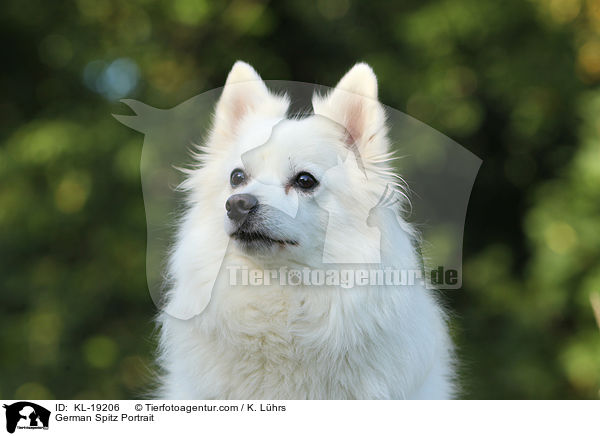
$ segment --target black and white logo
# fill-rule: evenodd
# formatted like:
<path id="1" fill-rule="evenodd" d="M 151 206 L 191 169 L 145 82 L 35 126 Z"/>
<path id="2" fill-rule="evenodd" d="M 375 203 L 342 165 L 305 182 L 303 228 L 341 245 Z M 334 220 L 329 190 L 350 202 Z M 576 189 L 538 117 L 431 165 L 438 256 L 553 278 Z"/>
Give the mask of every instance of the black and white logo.
<path id="1" fill-rule="evenodd" d="M 21 401 L 8 405 L 2 405 L 6 410 L 6 430 L 10 433 L 14 433 L 16 429 L 48 429 L 51 412 L 45 408 L 34 403 L 25 401 Z"/>

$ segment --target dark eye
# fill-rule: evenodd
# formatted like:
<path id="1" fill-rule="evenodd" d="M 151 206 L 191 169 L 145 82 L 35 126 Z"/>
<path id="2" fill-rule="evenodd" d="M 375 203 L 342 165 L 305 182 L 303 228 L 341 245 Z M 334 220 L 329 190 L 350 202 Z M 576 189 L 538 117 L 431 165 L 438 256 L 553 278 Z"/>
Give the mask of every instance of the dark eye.
<path id="1" fill-rule="evenodd" d="M 246 178 L 246 175 L 244 171 L 240 169 L 234 169 L 231 174 L 230 177 L 230 183 L 232 187 L 236 187 L 240 185 L 245 182 Z"/>
<path id="2" fill-rule="evenodd" d="M 297 175 L 295 181 L 295 185 L 304 190 L 308 190 L 312 189 L 318 185 L 318 181 L 311 174 L 306 172 L 302 172 Z"/>

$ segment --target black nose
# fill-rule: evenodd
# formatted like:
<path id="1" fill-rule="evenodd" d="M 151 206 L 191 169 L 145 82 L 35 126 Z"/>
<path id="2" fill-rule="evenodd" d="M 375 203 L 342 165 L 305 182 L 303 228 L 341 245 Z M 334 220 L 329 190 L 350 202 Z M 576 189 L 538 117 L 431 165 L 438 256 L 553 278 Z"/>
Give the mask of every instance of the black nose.
<path id="1" fill-rule="evenodd" d="M 226 202 L 225 207 L 229 218 L 236 221 L 241 221 L 247 216 L 249 212 L 256 208 L 258 204 L 258 199 L 254 196 L 250 194 L 236 194 L 229 197 Z"/>

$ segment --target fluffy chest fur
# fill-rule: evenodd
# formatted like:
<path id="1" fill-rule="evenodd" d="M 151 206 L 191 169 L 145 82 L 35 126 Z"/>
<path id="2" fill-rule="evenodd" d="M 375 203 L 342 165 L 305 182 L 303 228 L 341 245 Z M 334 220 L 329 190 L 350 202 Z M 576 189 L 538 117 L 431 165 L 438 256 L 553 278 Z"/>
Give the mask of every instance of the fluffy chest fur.
<path id="1" fill-rule="evenodd" d="M 165 355 L 173 371 L 167 376 L 172 378 L 165 384 L 173 390 L 163 395 L 179 398 L 237 399 L 242 398 L 265 399 L 374 399 L 423 397 L 426 379 L 436 383 L 439 397 L 450 396 L 450 384 L 444 381 L 450 368 L 439 364 L 448 360 L 449 344 L 444 332 L 443 322 L 423 289 L 403 289 L 391 294 L 389 289 L 347 289 L 333 292 L 329 289 L 268 289 L 254 290 L 230 288 L 218 290 L 202 317 L 191 322 L 171 318 L 164 320 Z"/>

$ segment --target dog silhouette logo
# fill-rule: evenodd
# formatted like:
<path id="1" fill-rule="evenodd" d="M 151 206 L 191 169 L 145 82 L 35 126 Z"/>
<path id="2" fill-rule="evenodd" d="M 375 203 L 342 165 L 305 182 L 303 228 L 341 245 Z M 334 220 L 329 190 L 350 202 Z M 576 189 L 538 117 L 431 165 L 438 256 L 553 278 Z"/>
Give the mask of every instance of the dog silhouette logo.
<path id="1" fill-rule="evenodd" d="M 43 407 L 31 402 L 22 401 L 8 405 L 4 405 L 6 417 L 6 428 L 9 433 L 14 433 L 16 429 L 48 429 L 51 412 Z"/>

